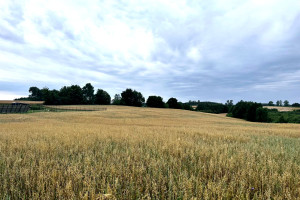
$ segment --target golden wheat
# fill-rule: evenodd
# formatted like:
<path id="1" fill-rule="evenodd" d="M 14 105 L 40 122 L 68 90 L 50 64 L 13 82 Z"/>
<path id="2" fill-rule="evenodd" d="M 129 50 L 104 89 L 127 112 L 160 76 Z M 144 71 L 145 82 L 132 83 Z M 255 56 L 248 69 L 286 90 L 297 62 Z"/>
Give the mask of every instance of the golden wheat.
<path id="1" fill-rule="evenodd" d="M 0 100 L 0 104 L 5 104 L 18 103 L 22 103 L 26 104 L 35 105 L 39 104 L 40 105 L 44 103 L 44 101 L 29 101 L 15 100 Z"/>
<path id="2" fill-rule="evenodd" d="M 0 199 L 295 199 L 300 198 L 300 125 L 292 124 L 275 124 L 253 123 L 218 115 L 179 110 L 109 106 L 107 111 L 93 112 L 77 112 L 43 113 L 0 115 Z"/>

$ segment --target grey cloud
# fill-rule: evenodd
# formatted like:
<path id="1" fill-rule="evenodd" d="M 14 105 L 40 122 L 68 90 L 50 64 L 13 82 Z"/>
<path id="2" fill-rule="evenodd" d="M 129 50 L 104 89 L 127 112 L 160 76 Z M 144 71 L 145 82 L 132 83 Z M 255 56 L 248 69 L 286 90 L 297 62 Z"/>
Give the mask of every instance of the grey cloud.
<path id="1" fill-rule="evenodd" d="M 191 99 L 226 101 L 225 99 L 266 101 L 270 98 L 285 97 L 295 102 L 297 98 L 295 90 L 285 90 L 298 86 L 297 76 L 292 78 L 292 74 L 297 74 L 300 68 L 300 9 L 295 8 L 297 1 L 290 1 L 281 6 L 281 2 L 275 2 L 270 5 L 255 5 L 250 1 L 243 2 L 235 0 L 224 3 L 217 0 L 213 1 L 187 1 L 178 1 L 171 4 L 155 1 L 135 2 L 121 1 L 117 3 L 106 1 L 95 4 L 79 2 L 75 7 L 82 20 L 77 27 L 72 14 L 61 10 L 46 9 L 44 15 L 26 19 L 33 23 L 36 30 L 49 46 L 35 46 L 28 41 L 24 41 L 21 25 L 24 17 L 22 4 L 10 8 L 11 13 L 5 22 L 10 25 L 0 29 L 0 37 L 4 45 L 0 49 L 32 61 L 30 65 L 41 75 L 58 78 L 58 84 L 48 83 L 57 88 L 66 83 L 81 84 L 85 82 L 93 82 L 98 87 L 105 87 L 113 93 L 121 92 L 120 88 L 132 87 L 148 94 L 155 94 L 162 95 L 165 99 L 171 96 L 178 97 L 182 102 Z M 108 31 L 117 30 L 114 24 L 119 22 L 126 27 L 122 30 L 128 31 L 129 35 L 142 30 L 150 34 L 153 39 L 153 44 L 149 45 L 150 56 L 145 58 L 138 52 L 131 52 L 131 45 L 122 49 L 110 48 L 117 36 L 126 36 L 115 32 L 115 37 L 109 37 Z M 5 42 L 9 41 L 21 43 L 13 47 Z M 11 61 L 11 66 L 16 65 L 27 69 L 16 61 Z M 93 36 L 92 31 L 99 31 L 99 38 Z M 107 42 L 102 40 L 101 35 L 112 40 Z M 192 57 L 188 54 L 193 48 Z M 0 70 L 3 62 L 0 57 Z M 126 40 L 135 42 L 129 38 L 122 38 Z M 99 78 L 92 74 L 99 74 Z M 0 27 L 3 27 L 0 19 Z"/>

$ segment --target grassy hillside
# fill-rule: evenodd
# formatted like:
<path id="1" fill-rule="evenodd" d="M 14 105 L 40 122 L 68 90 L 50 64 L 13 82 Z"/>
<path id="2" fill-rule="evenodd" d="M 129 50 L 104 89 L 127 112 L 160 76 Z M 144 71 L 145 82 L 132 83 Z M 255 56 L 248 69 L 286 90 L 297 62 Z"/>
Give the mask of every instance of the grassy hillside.
<path id="1" fill-rule="evenodd" d="M 296 199 L 300 197 L 300 124 L 275 124 L 253 123 L 218 115 L 180 110 L 164 109 L 106 106 L 108 110 L 96 112 L 72 112 L 20 114 L 0 115 L 0 199 L 184 199 Z"/>

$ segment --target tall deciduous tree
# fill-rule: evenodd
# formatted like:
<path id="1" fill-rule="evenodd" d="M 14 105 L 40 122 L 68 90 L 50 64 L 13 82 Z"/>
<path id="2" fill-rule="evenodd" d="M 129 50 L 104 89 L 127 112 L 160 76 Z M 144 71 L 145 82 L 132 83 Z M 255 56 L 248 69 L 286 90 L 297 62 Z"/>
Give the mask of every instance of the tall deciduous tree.
<path id="1" fill-rule="evenodd" d="M 50 90 L 47 88 L 45 88 L 43 89 L 44 93 L 44 100 L 45 100 L 44 104 L 47 105 L 58 105 L 62 104 L 61 98 L 59 94 L 59 91 L 57 90 Z"/>
<path id="2" fill-rule="evenodd" d="M 141 93 L 135 90 L 129 89 L 127 89 L 121 93 L 122 98 L 121 99 L 121 104 L 130 106 L 134 106 L 141 107 L 145 101 L 145 99 Z"/>
<path id="3" fill-rule="evenodd" d="M 172 97 L 173 98 L 170 98 L 167 102 L 167 103 L 169 106 L 169 108 L 178 108 L 179 107 L 178 102 L 178 100 L 177 99 Z"/>
<path id="4" fill-rule="evenodd" d="M 61 98 L 62 104 L 67 105 L 76 105 L 83 104 L 83 99 L 84 101 L 82 90 L 80 86 L 76 85 L 71 85 L 73 86 L 65 86 L 60 90 L 59 95 Z"/>
<path id="5" fill-rule="evenodd" d="M 31 93 L 29 96 L 30 99 L 33 100 L 43 100 L 42 94 L 41 90 L 37 87 L 34 86 L 29 88 L 29 93 Z"/>
<path id="6" fill-rule="evenodd" d="M 282 100 L 277 100 L 276 102 L 276 106 L 282 106 Z"/>
<path id="7" fill-rule="evenodd" d="M 289 101 L 287 100 L 284 101 L 284 106 L 289 106 Z"/>
<path id="8" fill-rule="evenodd" d="M 104 105 L 109 105 L 111 101 L 111 97 L 110 96 L 107 92 L 101 89 L 98 89 L 96 94 L 95 97 L 95 104 Z"/>
<path id="9" fill-rule="evenodd" d="M 90 84 L 92 83 L 87 83 L 82 89 L 83 96 L 84 100 L 84 103 L 89 104 L 94 104 L 95 97 L 94 94 L 94 87 Z"/>
<path id="10" fill-rule="evenodd" d="M 115 105 L 120 105 L 121 103 L 121 95 L 119 94 L 115 94 L 113 101 L 112 99 L 112 104 Z"/>
<path id="11" fill-rule="evenodd" d="M 149 96 L 146 103 L 148 107 L 164 108 L 162 107 L 164 107 L 164 103 L 162 97 L 158 96 Z"/>

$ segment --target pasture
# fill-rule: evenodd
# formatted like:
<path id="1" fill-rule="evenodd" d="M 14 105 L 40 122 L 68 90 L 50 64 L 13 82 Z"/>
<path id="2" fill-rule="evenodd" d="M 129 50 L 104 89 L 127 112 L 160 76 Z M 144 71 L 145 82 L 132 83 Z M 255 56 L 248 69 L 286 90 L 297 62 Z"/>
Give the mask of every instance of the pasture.
<path id="1" fill-rule="evenodd" d="M 170 109 L 140 108 L 120 106 L 105 106 L 106 111 L 80 112 L 39 112 L 28 114 L 10 114 L 0 115 L 0 199 L 296 199 L 300 197 L 300 124 L 277 124 L 255 123 L 214 114 Z"/>

